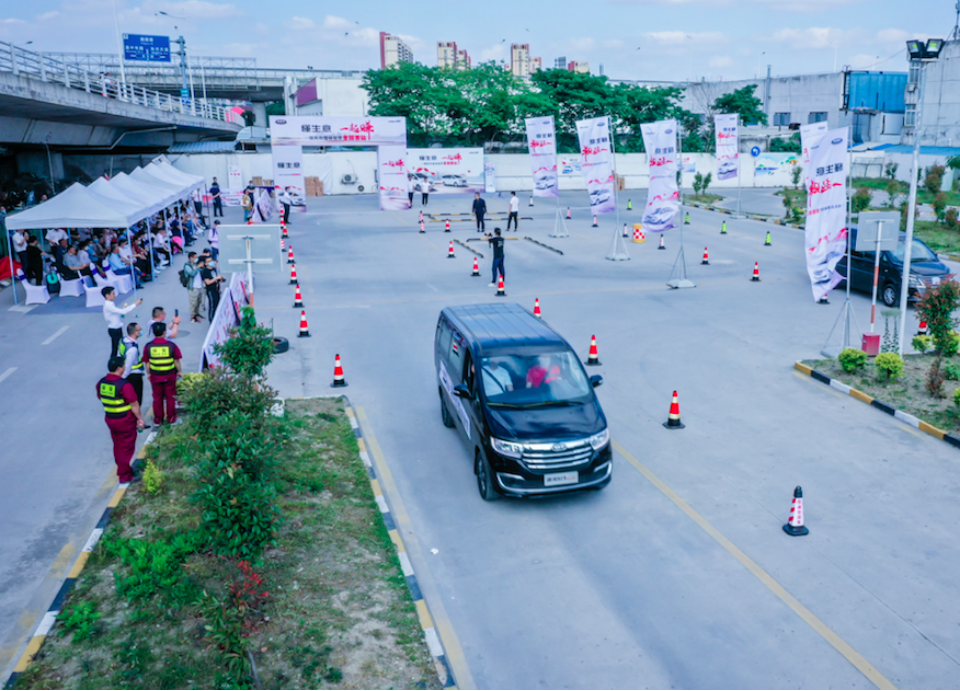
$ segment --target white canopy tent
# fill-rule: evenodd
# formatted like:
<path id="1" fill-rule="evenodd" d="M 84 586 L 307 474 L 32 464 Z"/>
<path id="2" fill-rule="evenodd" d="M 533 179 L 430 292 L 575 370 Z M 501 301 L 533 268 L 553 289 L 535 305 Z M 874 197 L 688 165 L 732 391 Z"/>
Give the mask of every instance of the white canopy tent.
<path id="1" fill-rule="evenodd" d="M 118 206 L 111 205 L 101 197 L 90 193 L 81 183 L 74 183 L 69 188 L 43 203 L 24 211 L 7 216 L 6 225 L 8 229 L 83 228 L 127 228 L 144 217 L 137 212 L 121 210 Z"/>
<path id="2" fill-rule="evenodd" d="M 133 200 L 114 187 L 105 179 L 101 177 L 86 188 L 88 193 L 114 209 L 135 218 L 134 223 L 149 216 L 150 212 L 143 202 Z"/>
<path id="3" fill-rule="evenodd" d="M 189 196 L 191 189 L 189 185 L 166 180 L 151 173 L 148 169 L 139 167 L 131 173 L 129 177 L 137 181 L 165 192 L 168 194 L 167 200 L 164 206 L 169 206 Z"/>
<path id="4" fill-rule="evenodd" d="M 125 196 L 138 201 L 144 204 L 148 215 L 160 212 L 168 205 L 169 194 L 150 185 L 138 182 L 122 172 L 117 174 L 109 181 L 110 185 Z"/>
<path id="5" fill-rule="evenodd" d="M 175 168 L 164 160 L 156 159 L 151 164 L 146 167 L 146 170 L 155 176 L 176 183 L 185 184 L 189 185 L 189 191 L 200 189 L 205 187 L 205 179 L 202 177 L 186 173 Z"/>

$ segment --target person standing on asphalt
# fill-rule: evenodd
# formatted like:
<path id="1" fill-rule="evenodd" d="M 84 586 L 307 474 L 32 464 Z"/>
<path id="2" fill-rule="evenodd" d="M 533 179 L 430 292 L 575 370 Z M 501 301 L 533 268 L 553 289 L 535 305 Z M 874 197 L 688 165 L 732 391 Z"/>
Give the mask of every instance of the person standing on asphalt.
<path id="1" fill-rule="evenodd" d="M 422 206 L 428 205 L 428 200 L 430 189 L 430 184 L 431 184 L 429 180 L 423 180 L 421 183 L 421 192 L 422 196 L 421 200 Z"/>
<path id="2" fill-rule="evenodd" d="M 187 281 L 186 285 L 188 292 L 188 300 L 190 316 L 191 321 L 196 323 L 202 321 L 201 311 L 204 291 L 204 284 L 200 272 L 200 266 L 198 260 L 198 256 L 196 252 L 189 252 L 188 259 L 183 268 L 183 274 Z"/>
<path id="3" fill-rule="evenodd" d="M 144 348 L 142 359 L 147 368 L 152 391 L 154 419 L 155 424 L 163 424 L 164 420 L 170 424 L 176 424 L 176 381 L 182 374 L 181 364 L 182 354 L 177 345 L 165 338 L 166 325 L 159 321 L 152 326 L 153 339 Z M 166 418 L 163 414 L 166 407 Z"/>
<path id="4" fill-rule="evenodd" d="M 480 193 L 476 192 L 471 212 L 475 215 L 477 224 L 477 232 L 480 232 L 485 229 L 484 215 L 485 215 L 487 209 L 485 200 L 481 198 Z"/>
<path id="5" fill-rule="evenodd" d="M 198 188 L 191 193 L 191 197 L 197 217 L 199 222 L 205 223 L 203 212 L 203 194 L 202 190 Z"/>
<path id="6" fill-rule="evenodd" d="M 143 380 L 144 366 L 142 361 L 138 339 L 142 332 L 141 326 L 134 321 L 126 325 L 126 335 L 118 347 L 118 356 L 125 358 L 123 376 L 133 387 L 137 395 L 137 401 L 142 407 L 143 397 Z"/>
<path id="7" fill-rule="evenodd" d="M 108 362 L 109 373 L 97 383 L 97 396 L 104 407 L 105 421 L 111 433 L 115 463 L 117 467 L 117 475 L 120 483 L 127 483 L 134 480 L 134 473 L 131 464 L 135 450 L 138 429 L 145 429 L 145 424 L 133 385 L 121 376 L 124 370 L 124 358 L 117 356 L 110 358 Z"/>
<path id="8" fill-rule="evenodd" d="M 212 198 L 213 206 L 213 213 L 214 217 L 223 217 L 223 212 L 221 195 L 221 191 L 216 177 L 213 177 L 211 186 L 209 192 Z"/>
<path id="9" fill-rule="evenodd" d="M 220 222 L 215 219 L 208 232 L 208 240 L 214 261 L 217 261 L 219 250 L 219 228 Z"/>
<path id="10" fill-rule="evenodd" d="M 494 228 L 494 235 L 486 234 L 487 239 L 493 250 L 492 275 L 492 281 L 489 287 L 497 287 L 497 283 L 498 273 L 505 278 L 504 259 L 504 244 L 505 240 L 501 235 L 501 228 Z"/>
<path id="11" fill-rule="evenodd" d="M 44 265 L 43 258 L 44 254 L 41 250 L 38 239 L 28 234 L 26 257 L 26 263 L 24 267 L 24 271 L 28 279 L 33 281 L 35 285 L 43 285 Z"/>
<path id="12" fill-rule="evenodd" d="M 164 323 L 166 316 L 165 309 L 161 306 L 157 306 L 152 309 L 152 317 L 150 322 L 147 327 L 148 331 L 152 331 L 153 324 L 158 323 Z M 167 336 L 171 339 L 178 337 L 179 324 L 182 322 L 178 314 L 173 319 L 167 326 Z"/>
<path id="13" fill-rule="evenodd" d="M 13 248 L 16 253 L 17 260 L 25 271 L 27 255 L 27 251 L 29 232 L 21 229 L 18 229 L 13 232 L 12 237 Z"/>
<path id="14" fill-rule="evenodd" d="M 213 267 L 213 259 L 208 257 L 205 262 L 200 272 L 201 279 L 205 287 L 208 300 L 208 319 L 212 324 L 220 298 L 220 293 L 219 284 L 225 280 Z"/>
<path id="15" fill-rule="evenodd" d="M 515 191 L 511 193 L 511 196 L 509 206 L 509 213 L 507 225 L 507 231 L 510 231 L 510 222 L 513 221 L 514 225 L 514 231 L 518 230 L 518 223 L 519 201 Z"/>
<path id="16" fill-rule="evenodd" d="M 410 175 L 408 174 L 407 184 L 408 188 L 408 197 L 410 208 L 412 208 L 413 200 L 415 191 L 413 182 Z"/>
<path id="17" fill-rule="evenodd" d="M 106 286 L 101 291 L 105 301 L 103 307 L 103 314 L 108 326 L 108 333 L 111 339 L 111 358 L 117 355 L 119 345 L 123 337 L 123 316 L 133 310 L 142 303 L 142 299 L 138 299 L 134 304 L 122 308 L 116 306 L 115 301 L 117 294 L 113 286 Z"/>

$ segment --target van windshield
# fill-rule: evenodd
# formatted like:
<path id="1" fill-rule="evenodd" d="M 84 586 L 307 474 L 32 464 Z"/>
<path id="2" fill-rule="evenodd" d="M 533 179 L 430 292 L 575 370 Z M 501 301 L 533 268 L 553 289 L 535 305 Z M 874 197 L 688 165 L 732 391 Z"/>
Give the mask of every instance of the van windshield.
<path id="1" fill-rule="evenodd" d="M 575 355 L 570 350 L 529 355 L 509 354 L 480 358 L 480 364 L 482 385 L 488 403 L 495 407 L 528 408 L 546 406 L 577 405 L 588 401 L 592 390 L 591 385 Z"/>
<path id="2" fill-rule="evenodd" d="M 926 245 L 917 240 L 913 240 L 912 244 L 911 259 L 911 263 L 932 262 L 937 262 L 938 258 Z M 903 263 L 905 250 L 905 239 L 901 239 L 897 246 L 897 249 L 892 252 L 898 263 Z"/>

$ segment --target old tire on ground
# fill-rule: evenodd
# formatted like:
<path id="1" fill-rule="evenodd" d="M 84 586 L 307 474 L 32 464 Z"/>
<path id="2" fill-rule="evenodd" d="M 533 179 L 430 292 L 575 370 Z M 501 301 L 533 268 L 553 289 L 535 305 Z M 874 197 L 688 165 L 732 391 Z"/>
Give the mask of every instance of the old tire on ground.
<path id="1" fill-rule="evenodd" d="M 289 343 L 288 339 L 281 337 L 273 337 L 273 350 L 274 354 L 281 354 L 287 352 L 289 349 Z"/>

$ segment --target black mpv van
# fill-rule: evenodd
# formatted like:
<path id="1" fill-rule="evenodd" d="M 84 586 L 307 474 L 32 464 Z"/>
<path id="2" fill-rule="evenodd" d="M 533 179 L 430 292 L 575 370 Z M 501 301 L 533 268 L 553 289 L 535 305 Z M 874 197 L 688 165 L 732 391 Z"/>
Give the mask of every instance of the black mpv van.
<path id="1" fill-rule="evenodd" d="M 612 454 L 606 420 L 593 389 L 603 381 L 599 375 L 588 377 L 573 349 L 559 334 L 519 305 L 499 303 L 444 308 L 439 315 L 435 340 L 435 355 L 442 419 L 445 426 L 458 429 L 472 457 L 480 495 L 487 501 L 503 495 L 523 497 L 605 487 L 612 477 Z"/>

